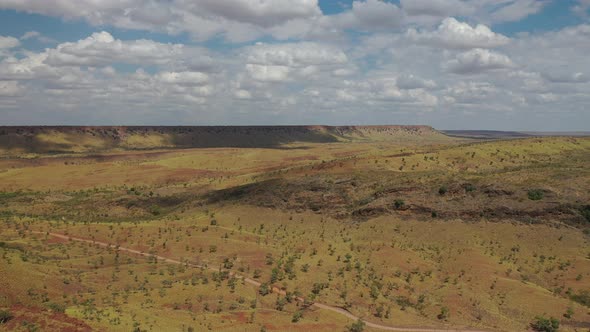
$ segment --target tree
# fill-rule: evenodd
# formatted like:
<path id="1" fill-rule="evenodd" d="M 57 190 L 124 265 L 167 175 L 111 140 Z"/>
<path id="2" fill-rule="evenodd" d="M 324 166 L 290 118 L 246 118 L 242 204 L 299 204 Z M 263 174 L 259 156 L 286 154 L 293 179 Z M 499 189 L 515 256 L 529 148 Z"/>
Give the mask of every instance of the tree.
<path id="1" fill-rule="evenodd" d="M 441 309 L 441 311 L 437 316 L 438 319 L 441 320 L 446 320 L 450 315 L 448 307 L 444 306 Z"/>
<path id="2" fill-rule="evenodd" d="M 365 323 L 360 319 L 359 318 L 356 322 L 347 327 L 348 332 L 360 332 L 364 331 L 365 325 Z"/>
<path id="3" fill-rule="evenodd" d="M 268 295 L 271 291 L 268 283 L 262 283 L 259 288 L 259 294 L 263 296 Z"/>
<path id="4" fill-rule="evenodd" d="M 12 313 L 6 310 L 0 310 L 0 324 L 3 324 L 11 320 L 13 317 Z"/>
<path id="5" fill-rule="evenodd" d="M 548 318 L 542 317 L 537 316 L 534 321 L 530 324 L 532 329 L 535 331 L 540 332 L 554 332 L 558 331 L 559 327 L 560 324 L 558 320 L 552 317 Z"/>
<path id="6" fill-rule="evenodd" d="M 299 310 L 295 312 L 292 318 L 292 322 L 295 323 L 299 321 L 303 316 L 303 314 L 301 310 Z"/>

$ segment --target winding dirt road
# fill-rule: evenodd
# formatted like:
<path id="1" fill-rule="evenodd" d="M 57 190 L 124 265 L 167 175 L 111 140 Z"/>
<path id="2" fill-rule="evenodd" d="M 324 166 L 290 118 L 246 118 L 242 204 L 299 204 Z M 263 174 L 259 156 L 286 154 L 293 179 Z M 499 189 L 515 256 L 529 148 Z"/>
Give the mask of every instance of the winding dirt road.
<path id="1" fill-rule="evenodd" d="M 97 245 L 103 247 L 115 249 L 119 251 L 157 259 L 167 263 L 184 265 L 195 268 L 206 269 L 213 271 L 219 271 L 219 268 L 214 268 L 177 260 L 169 258 L 115 245 L 104 242 L 81 238 L 58 233 L 33 231 L 33 233 L 49 235 L 53 237 L 65 240 L 81 242 Z M 367 327 L 387 331 L 412 332 L 490 332 L 485 330 L 465 329 L 448 329 L 426 328 L 415 328 L 395 327 L 373 323 L 357 316 L 344 309 L 316 302 L 311 305 L 324 310 L 331 311 L 347 317 L 355 321 L 360 319 L 365 323 Z M 250 284 L 256 287 L 260 287 L 261 283 L 253 279 L 242 276 L 230 271 L 230 275 L 242 280 L 246 283 Z M 285 295 L 285 291 L 273 286 L 272 292 L 278 294 Z M 303 302 L 304 298 L 296 298 L 296 301 Z"/>

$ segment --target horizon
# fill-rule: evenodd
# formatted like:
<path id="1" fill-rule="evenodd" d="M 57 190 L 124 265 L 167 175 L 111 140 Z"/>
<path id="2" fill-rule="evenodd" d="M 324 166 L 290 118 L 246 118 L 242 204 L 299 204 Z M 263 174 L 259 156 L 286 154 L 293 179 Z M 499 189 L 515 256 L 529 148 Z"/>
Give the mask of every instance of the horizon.
<path id="1" fill-rule="evenodd" d="M 468 128 L 491 128 L 477 130 L 578 132 L 590 130 L 590 57 L 590 2 L 586 0 L 476 0 L 410 0 L 280 0 L 256 2 L 247 0 L 197 1 L 191 4 L 178 0 L 107 2 L 83 0 L 77 2 L 0 0 L 0 125 L 50 125 L 86 123 L 93 126 L 136 125 L 268 125 L 322 123 L 328 125 L 367 125 L 371 123 L 422 124 L 445 130 L 464 130 Z"/>

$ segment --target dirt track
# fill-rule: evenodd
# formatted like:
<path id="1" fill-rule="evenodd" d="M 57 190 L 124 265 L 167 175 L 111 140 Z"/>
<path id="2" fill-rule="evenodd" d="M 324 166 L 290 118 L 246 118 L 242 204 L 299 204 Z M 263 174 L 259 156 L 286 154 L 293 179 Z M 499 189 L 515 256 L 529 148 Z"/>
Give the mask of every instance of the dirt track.
<path id="1" fill-rule="evenodd" d="M 357 316 L 344 309 L 337 307 L 315 302 L 311 305 L 318 308 L 331 311 L 347 317 L 355 321 L 360 319 L 365 323 L 367 327 L 387 331 L 416 332 L 489 332 L 484 330 L 466 329 L 453 329 L 421 328 L 395 327 L 373 323 Z M 219 268 L 208 267 L 192 263 L 184 262 L 169 258 L 115 245 L 99 241 L 92 240 L 56 233 L 52 233 L 33 231 L 33 233 L 40 234 L 47 234 L 54 237 L 66 240 L 83 242 L 109 248 L 113 248 L 120 251 L 147 257 L 151 257 L 167 263 L 184 265 L 195 268 L 206 269 L 213 271 L 219 271 Z M 255 280 L 239 275 L 234 272 L 230 272 L 230 275 L 243 280 L 247 283 L 259 288 L 261 283 Z M 285 291 L 273 287 L 272 292 L 285 295 Z M 297 298 L 298 301 L 303 302 L 303 298 Z"/>

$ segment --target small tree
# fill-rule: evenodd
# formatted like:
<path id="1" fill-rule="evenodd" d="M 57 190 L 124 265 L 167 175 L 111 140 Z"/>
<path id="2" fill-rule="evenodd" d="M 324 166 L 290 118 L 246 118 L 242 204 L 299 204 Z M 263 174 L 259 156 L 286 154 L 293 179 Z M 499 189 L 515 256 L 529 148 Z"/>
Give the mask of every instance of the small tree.
<path id="1" fill-rule="evenodd" d="M 530 189 L 527 194 L 529 199 L 534 201 L 543 199 L 544 195 L 544 193 L 542 190 L 538 189 Z"/>
<path id="2" fill-rule="evenodd" d="M 359 318 L 356 322 L 347 327 L 348 332 L 360 332 L 364 331 L 365 327 L 365 323 L 360 319 Z"/>
<path id="3" fill-rule="evenodd" d="M 558 320 L 552 317 L 548 318 L 542 317 L 537 316 L 534 321 L 530 324 L 532 329 L 535 331 L 540 332 L 554 332 L 558 331 L 560 325 Z"/>
<path id="4" fill-rule="evenodd" d="M 271 291 L 270 287 L 268 283 L 262 283 L 259 288 L 259 294 L 263 296 L 268 295 Z"/>
<path id="5" fill-rule="evenodd" d="M 292 320 L 293 323 L 297 323 L 303 316 L 303 314 L 301 310 L 296 311 L 293 315 Z"/>
<path id="6" fill-rule="evenodd" d="M 3 324 L 11 320 L 13 317 L 12 313 L 6 310 L 0 310 L 0 324 Z"/>
<path id="7" fill-rule="evenodd" d="M 438 193 L 440 194 L 438 195 L 445 195 L 447 192 L 447 187 L 445 186 L 441 186 L 439 189 Z"/>
<path id="8" fill-rule="evenodd" d="M 450 315 L 450 313 L 448 307 L 444 306 L 441 309 L 441 311 L 437 316 L 438 319 L 441 320 L 447 320 Z"/>

